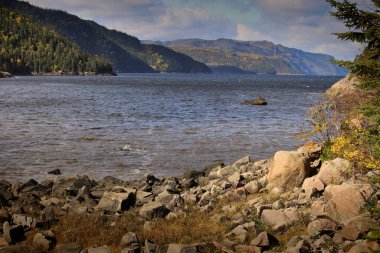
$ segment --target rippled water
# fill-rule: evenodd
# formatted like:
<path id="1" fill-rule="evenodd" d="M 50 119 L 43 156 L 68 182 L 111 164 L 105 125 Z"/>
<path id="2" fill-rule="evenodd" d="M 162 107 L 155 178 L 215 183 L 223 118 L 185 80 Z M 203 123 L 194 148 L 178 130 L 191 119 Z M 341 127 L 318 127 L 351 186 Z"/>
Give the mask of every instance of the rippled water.
<path id="1" fill-rule="evenodd" d="M 66 175 L 75 173 L 88 174 L 96 178 L 111 175 L 124 179 L 136 178 L 148 172 L 158 175 L 178 175 L 188 168 L 200 168 L 218 161 L 230 162 L 249 154 L 254 158 L 268 158 L 277 150 L 292 150 L 299 144 L 290 134 L 297 132 L 307 109 L 326 89 L 340 78 L 334 77 L 223 75 L 205 75 L 137 74 L 116 77 L 24 77 L 0 80 L 0 179 L 12 180 L 39 179 L 47 177 L 47 171 L 58 168 Z M 245 106 L 238 104 L 245 99 L 253 99 L 259 96 L 265 97 L 269 104 L 265 106 Z"/>

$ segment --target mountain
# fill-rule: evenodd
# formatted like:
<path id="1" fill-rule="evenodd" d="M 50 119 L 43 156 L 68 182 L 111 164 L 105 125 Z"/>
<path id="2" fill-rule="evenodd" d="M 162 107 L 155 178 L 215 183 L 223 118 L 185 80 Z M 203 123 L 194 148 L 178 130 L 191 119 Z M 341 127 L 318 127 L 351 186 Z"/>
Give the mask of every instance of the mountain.
<path id="1" fill-rule="evenodd" d="M 0 7 L 0 71 L 6 71 L 15 74 L 37 74 L 56 73 L 60 72 L 74 74 L 82 73 L 109 74 L 113 73 L 111 63 L 97 56 L 90 55 L 82 50 L 74 43 L 58 34 L 53 30 L 15 12 L 5 8 Z"/>
<path id="2" fill-rule="evenodd" d="M 213 70 L 218 72 L 233 71 L 240 71 L 270 74 L 293 74 L 316 75 L 344 75 L 348 72 L 331 61 L 335 59 L 330 55 L 305 52 L 301 50 L 273 44 L 272 42 L 264 41 L 240 41 L 228 39 L 209 40 L 195 39 L 178 40 L 162 42 L 158 41 L 149 41 L 149 43 L 153 43 L 171 48 L 176 51 L 188 55 L 197 60 L 206 64 Z"/>
<path id="3" fill-rule="evenodd" d="M 160 45 L 149 45 L 143 44 L 136 38 L 127 34 L 114 30 L 108 29 L 92 21 L 83 20 L 78 17 L 59 10 L 43 9 L 32 5 L 26 2 L 15 0 L 0 0 L 0 6 L 17 12 L 32 19 L 40 24 L 48 26 L 63 36 L 73 41 L 83 50 L 90 54 L 97 55 L 109 60 L 116 71 L 121 72 L 176 72 L 195 73 L 199 72 L 206 73 L 210 72 L 209 68 L 204 64 L 196 61 L 186 55 L 179 53 Z"/>

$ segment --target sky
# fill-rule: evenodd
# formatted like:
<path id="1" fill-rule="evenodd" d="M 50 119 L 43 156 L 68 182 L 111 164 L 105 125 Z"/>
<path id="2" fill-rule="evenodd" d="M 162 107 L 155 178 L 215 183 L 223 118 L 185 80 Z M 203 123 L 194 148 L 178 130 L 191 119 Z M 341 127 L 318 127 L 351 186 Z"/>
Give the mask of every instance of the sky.
<path id="1" fill-rule="evenodd" d="M 346 59 L 351 60 L 363 50 L 361 45 L 338 40 L 332 33 L 346 30 L 343 24 L 330 15 L 331 7 L 323 0 L 53 0 L 27 0 L 32 4 L 46 8 L 65 10 L 82 18 L 92 20 L 109 28 L 125 32 L 142 40 L 159 40 L 163 41 L 189 38 L 212 39 L 225 38 L 249 41 L 265 40 L 310 52 L 331 54 L 338 59 Z M 364 6 L 368 5 L 368 0 L 358 0 L 359 4 Z"/>

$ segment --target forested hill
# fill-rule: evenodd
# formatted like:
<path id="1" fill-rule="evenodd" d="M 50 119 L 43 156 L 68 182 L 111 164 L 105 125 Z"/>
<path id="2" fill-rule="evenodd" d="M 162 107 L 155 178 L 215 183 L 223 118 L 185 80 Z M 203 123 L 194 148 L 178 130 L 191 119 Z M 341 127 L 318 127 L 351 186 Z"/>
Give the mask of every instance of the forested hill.
<path id="1" fill-rule="evenodd" d="M 163 42 L 145 42 L 148 43 L 154 43 L 172 48 L 174 50 L 188 55 L 195 59 L 204 63 L 214 70 L 221 72 L 226 70 L 230 71 L 232 67 L 241 71 L 262 73 L 271 74 L 275 73 L 280 74 L 294 74 L 317 75 L 344 75 L 348 72 L 331 61 L 335 59 L 329 55 L 305 52 L 301 50 L 273 44 L 272 42 L 264 41 L 240 41 L 228 39 L 209 40 L 195 39 L 178 40 Z"/>
<path id="2" fill-rule="evenodd" d="M 61 36 L 51 29 L 38 23 L 34 22 L 29 18 L 24 17 L 16 12 L 5 8 L 0 7 L 0 71 L 6 71 L 15 74 L 41 74 L 62 72 L 68 74 L 84 74 L 89 71 L 93 74 L 109 74 L 113 73 L 111 63 L 99 57 L 90 55 L 82 50 L 72 42 Z"/>
<path id="3" fill-rule="evenodd" d="M 72 40 L 83 50 L 91 54 L 101 56 L 110 61 L 116 71 L 121 72 L 181 72 L 190 73 L 201 72 L 206 73 L 210 72 L 209 68 L 204 64 L 196 61 L 190 57 L 159 45 L 143 45 L 137 38 L 118 31 L 108 29 L 92 21 L 83 20 L 76 16 L 69 14 L 63 11 L 46 9 L 33 6 L 26 2 L 14 0 L 0 0 L 0 6 L 15 10 L 20 13 L 28 16 L 39 22 L 52 28 L 59 33 Z"/>

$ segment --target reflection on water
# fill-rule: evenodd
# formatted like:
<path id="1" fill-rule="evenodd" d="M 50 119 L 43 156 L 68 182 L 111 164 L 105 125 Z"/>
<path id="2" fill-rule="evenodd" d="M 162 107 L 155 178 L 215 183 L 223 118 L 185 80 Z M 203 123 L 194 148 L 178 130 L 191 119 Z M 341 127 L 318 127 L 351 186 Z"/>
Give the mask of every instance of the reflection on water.
<path id="1" fill-rule="evenodd" d="M 270 157 L 276 149 L 294 149 L 298 144 L 291 135 L 298 130 L 306 109 L 319 97 L 321 93 L 339 78 L 327 77 L 224 75 L 175 75 L 145 74 L 114 77 L 22 77 L 0 81 L 0 178 L 10 180 L 40 179 L 47 176 L 47 171 L 58 168 L 66 175 L 75 173 L 88 174 L 94 177 L 101 177 L 111 175 L 124 179 L 136 178 L 148 172 L 158 175 L 177 175 L 187 168 L 201 168 L 216 161 L 230 162 L 246 155 L 256 158 Z M 259 96 L 265 97 L 269 104 L 261 107 L 239 105 L 240 101 L 255 98 Z"/>

